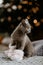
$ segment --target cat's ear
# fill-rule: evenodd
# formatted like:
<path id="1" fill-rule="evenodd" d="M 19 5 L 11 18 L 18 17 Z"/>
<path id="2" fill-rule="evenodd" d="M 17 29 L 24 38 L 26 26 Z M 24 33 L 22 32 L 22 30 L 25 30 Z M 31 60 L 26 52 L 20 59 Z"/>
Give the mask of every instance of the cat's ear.
<path id="1" fill-rule="evenodd" d="M 22 21 L 22 24 L 26 23 L 25 22 L 24 18 Z"/>
<path id="2" fill-rule="evenodd" d="M 19 30 L 22 30 L 23 26 L 21 24 Z"/>

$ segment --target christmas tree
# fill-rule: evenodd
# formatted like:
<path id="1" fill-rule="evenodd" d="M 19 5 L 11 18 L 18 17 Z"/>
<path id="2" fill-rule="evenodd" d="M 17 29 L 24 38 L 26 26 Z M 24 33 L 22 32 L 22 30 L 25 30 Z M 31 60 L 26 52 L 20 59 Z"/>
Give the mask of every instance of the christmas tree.
<path id="1" fill-rule="evenodd" d="M 43 16 L 42 15 L 43 15 L 43 10 L 42 10 L 42 7 L 43 7 L 42 3 L 43 4 L 43 2 L 42 1 L 41 2 L 36 0 L 32 0 L 30 1 L 30 0 L 3 0 L 2 3 L 0 2 L 0 33 L 5 33 L 6 31 L 7 33 L 11 34 L 12 32 L 21 21 L 22 19 L 28 18 L 29 21 L 31 25 L 32 28 L 32 32 L 31 35 L 33 36 L 31 38 L 33 38 L 34 35 L 38 35 L 38 32 L 41 32 L 42 33 L 43 32 L 42 30 L 43 30 Z M 37 31 L 39 31 L 37 32 Z M 40 30 L 41 30 L 41 31 Z M 39 35 L 40 35 L 40 34 Z M 41 38 L 42 38 L 42 37 Z"/>

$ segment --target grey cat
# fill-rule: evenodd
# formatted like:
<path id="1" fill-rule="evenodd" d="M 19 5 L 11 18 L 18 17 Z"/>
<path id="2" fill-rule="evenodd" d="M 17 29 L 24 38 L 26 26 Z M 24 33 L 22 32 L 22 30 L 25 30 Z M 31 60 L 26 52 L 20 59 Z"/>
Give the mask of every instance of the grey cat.
<path id="1" fill-rule="evenodd" d="M 34 53 L 34 51 L 33 46 L 31 41 L 27 35 L 27 33 L 30 33 L 31 31 L 31 25 L 29 23 L 28 19 L 23 20 L 25 19 L 23 19 L 21 22 L 16 28 L 11 35 L 11 40 L 12 38 L 11 44 L 10 42 L 9 47 L 14 46 L 14 49 L 19 49 L 24 51 L 24 56 L 29 57 L 33 55 Z"/>

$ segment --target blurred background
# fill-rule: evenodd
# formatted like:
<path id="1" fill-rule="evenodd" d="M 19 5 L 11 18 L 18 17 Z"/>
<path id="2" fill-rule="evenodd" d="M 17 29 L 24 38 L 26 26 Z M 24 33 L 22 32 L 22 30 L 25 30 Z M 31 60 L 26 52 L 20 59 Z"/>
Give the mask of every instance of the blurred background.
<path id="1" fill-rule="evenodd" d="M 28 35 L 32 41 L 43 39 L 43 0 L 42 1 L 38 0 L 40 1 L 36 0 L 0 0 L 0 43 L 2 39 L 7 36 L 10 36 L 13 31 L 16 27 L 22 20 L 22 19 L 27 18 L 28 18 L 29 21 L 31 25 L 32 29 L 30 34 L 28 34 Z"/>

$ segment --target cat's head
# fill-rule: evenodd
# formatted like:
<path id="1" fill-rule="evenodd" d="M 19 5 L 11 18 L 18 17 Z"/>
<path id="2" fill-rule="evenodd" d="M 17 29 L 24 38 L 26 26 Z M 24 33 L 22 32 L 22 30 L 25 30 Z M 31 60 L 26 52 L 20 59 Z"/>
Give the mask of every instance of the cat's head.
<path id="1" fill-rule="evenodd" d="M 28 33 L 32 32 L 31 31 L 31 26 L 28 20 L 29 19 L 25 19 L 25 21 L 23 18 L 22 23 L 23 27 L 25 28 L 25 32 Z"/>

